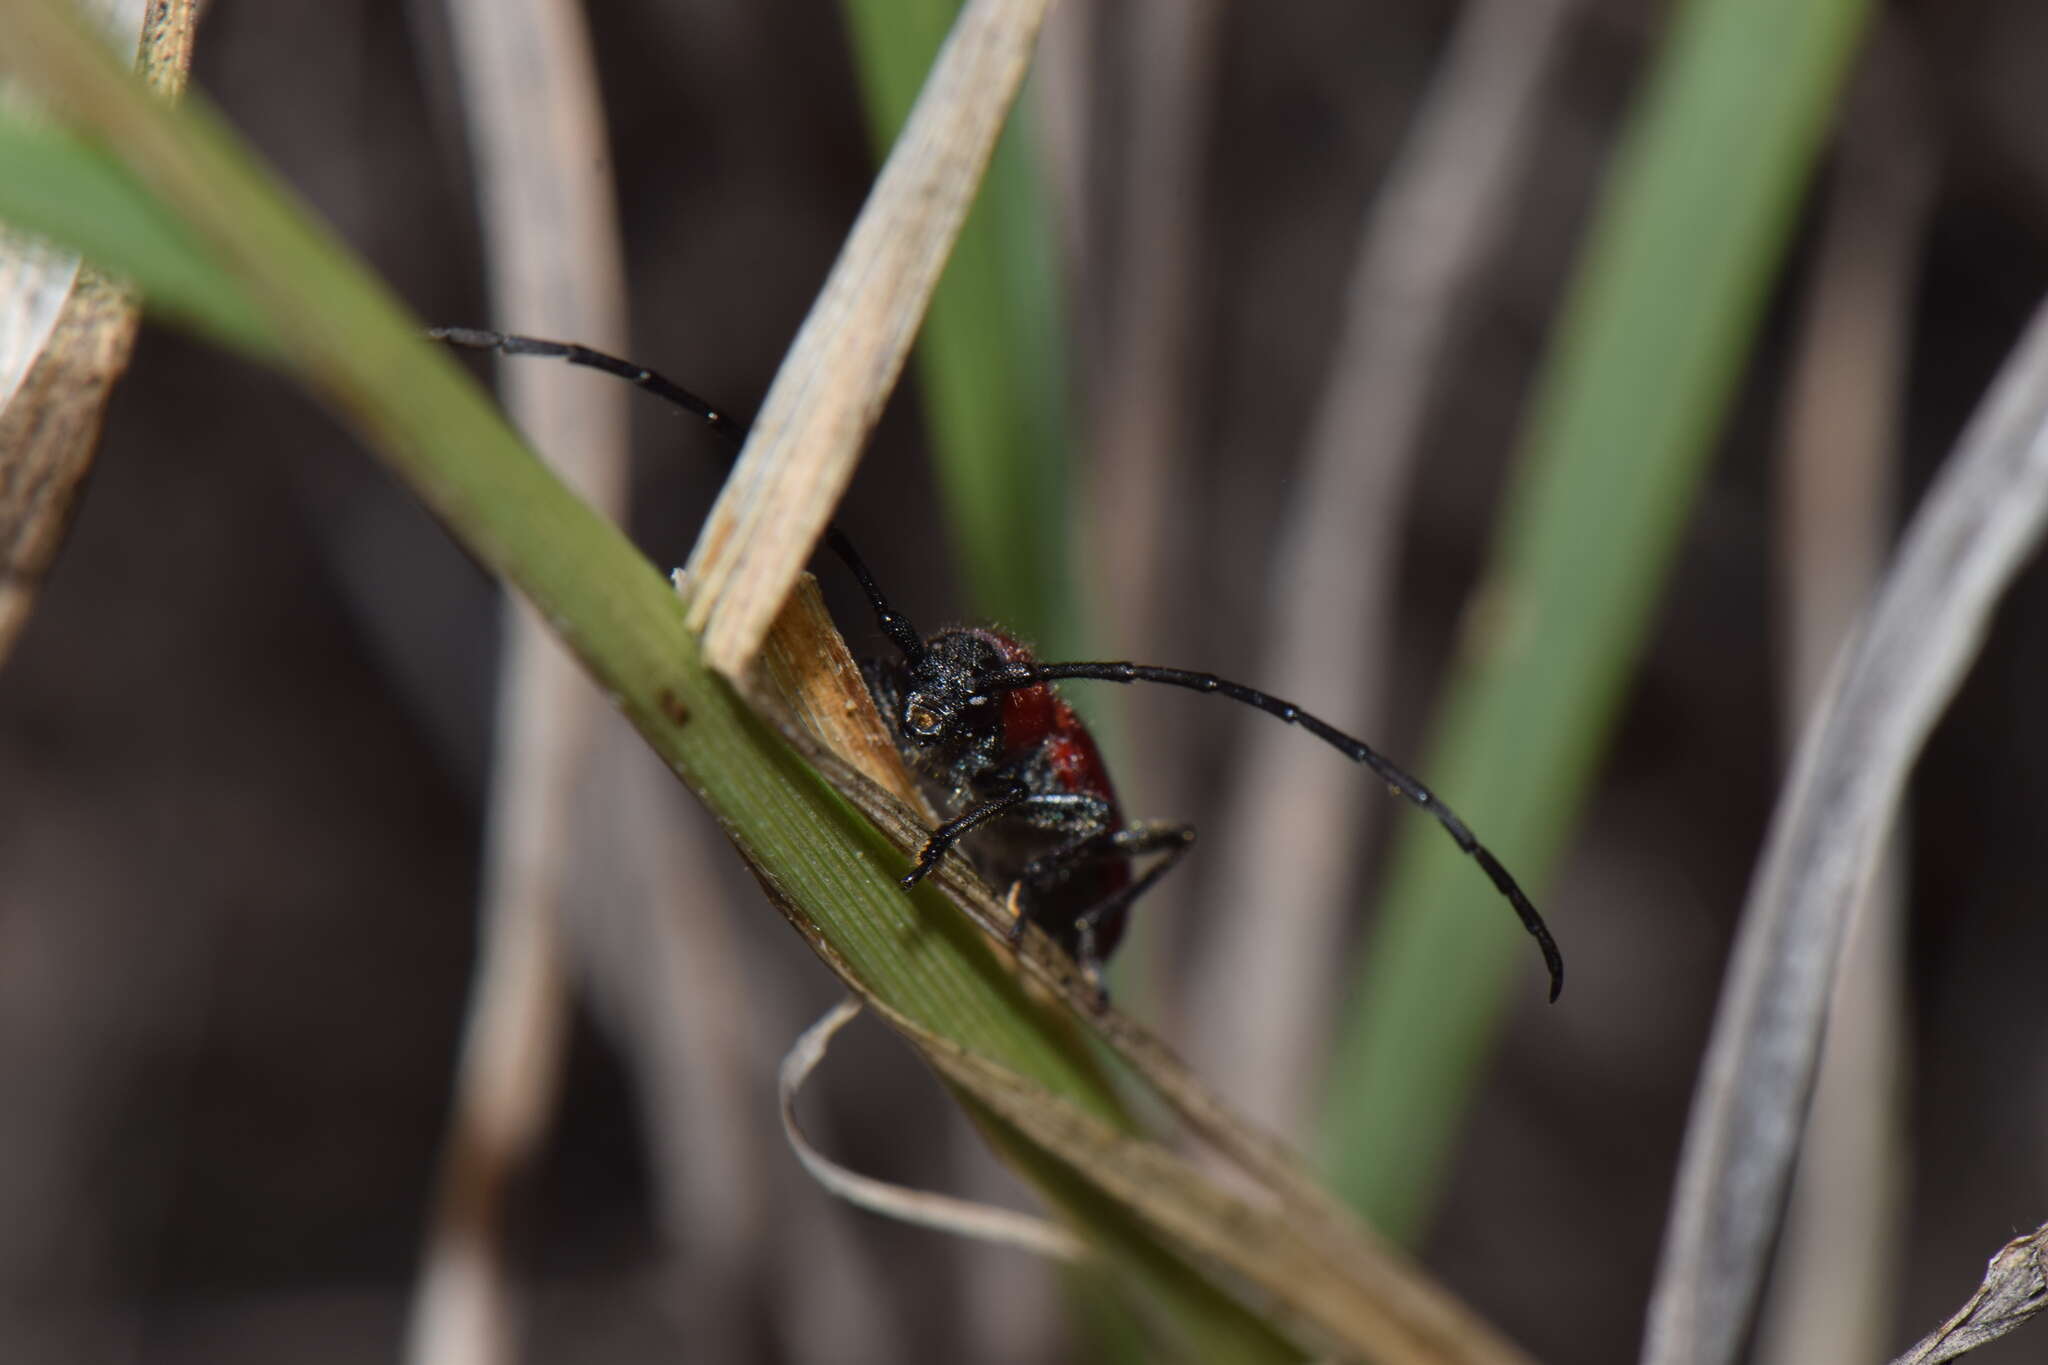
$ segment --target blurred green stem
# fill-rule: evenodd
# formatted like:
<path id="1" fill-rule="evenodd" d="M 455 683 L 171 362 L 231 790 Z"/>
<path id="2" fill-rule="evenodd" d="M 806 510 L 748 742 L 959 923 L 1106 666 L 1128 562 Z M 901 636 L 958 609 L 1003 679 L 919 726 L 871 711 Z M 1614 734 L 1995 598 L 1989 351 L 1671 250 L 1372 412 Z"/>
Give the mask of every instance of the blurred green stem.
<path id="1" fill-rule="evenodd" d="M 1620 706 L 1726 409 L 1869 8 L 1865 0 L 1690 0 L 1680 8 L 1616 159 L 1542 373 L 1491 564 L 1476 596 L 1438 721 L 1439 741 L 1420 769 L 1517 876 L 1534 889 L 1550 881 Z M 1413 1240 L 1426 1226 L 1512 989 L 1536 991 L 1536 956 L 1482 876 L 1428 821 L 1411 820 L 1398 841 L 1382 921 L 1362 951 L 1356 1009 L 1344 1024 L 1323 1123 L 1323 1153 L 1338 1189 L 1392 1235 Z M 1543 905 L 1570 959 L 1575 925 L 1570 905 Z"/>

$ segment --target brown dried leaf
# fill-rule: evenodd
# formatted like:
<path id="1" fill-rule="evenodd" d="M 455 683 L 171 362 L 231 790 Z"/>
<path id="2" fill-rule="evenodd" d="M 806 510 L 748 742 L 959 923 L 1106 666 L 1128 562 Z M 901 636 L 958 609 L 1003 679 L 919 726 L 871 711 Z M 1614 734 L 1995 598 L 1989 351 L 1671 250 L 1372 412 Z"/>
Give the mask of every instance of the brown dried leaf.
<path id="1" fill-rule="evenodd" d="M 713 509 L 686 570 L 696 587 L 688 618 L 712 667 L 734 679 L 744 676 L 839 499 L 900 371 L 1022 79 L 1051 0 L 972 0 L 962 11 L 844 247 L 772 385 L 743 456 Z"/>

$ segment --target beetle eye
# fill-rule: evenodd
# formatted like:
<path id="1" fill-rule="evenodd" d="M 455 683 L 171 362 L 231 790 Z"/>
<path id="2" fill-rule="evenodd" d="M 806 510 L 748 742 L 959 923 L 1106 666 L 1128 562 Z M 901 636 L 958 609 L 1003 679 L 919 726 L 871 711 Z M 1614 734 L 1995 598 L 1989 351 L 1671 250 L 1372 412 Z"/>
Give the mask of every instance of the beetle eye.
<path id="1" fill-rule="evenodd" d="M 935 738 L 943 728 L 943 718 L 940 713 L 922 701 L 911 701 L 905 706 L 904 723 L 907 730 L 913 735 L 920 738 Z"/>

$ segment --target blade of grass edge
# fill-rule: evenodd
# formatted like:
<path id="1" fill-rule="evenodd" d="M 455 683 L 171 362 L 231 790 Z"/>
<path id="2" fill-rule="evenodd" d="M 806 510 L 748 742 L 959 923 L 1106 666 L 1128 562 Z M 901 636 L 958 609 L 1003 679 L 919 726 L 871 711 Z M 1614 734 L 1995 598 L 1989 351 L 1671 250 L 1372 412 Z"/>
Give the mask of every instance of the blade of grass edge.
<path id="1" fill-rule="evenodd" d="M 1438 741 L 1420 769 L 1527 885 L 1548 882 L 1585 796 L 1695 493 L 1869 7 L 1865 0 L 1690 0 L 1677 15 L 1618 155 L 1544 368 L 1493 555 L 1437 718 Z M 1382 920 L 1362 949 L 1356 1007 L 1342 1025 L 1321 1131 L 1326 1165 L 1337 1188 L 1394 1237 L 1413 1238 L 1424 1228 L 1454 1149 L 1459 1125 L 1529 953 L 1485 882 L 1428 822 L 1411 821 L 1397 841 Z M 1569 951 L 1570 907 L 1548 909 Z"/>

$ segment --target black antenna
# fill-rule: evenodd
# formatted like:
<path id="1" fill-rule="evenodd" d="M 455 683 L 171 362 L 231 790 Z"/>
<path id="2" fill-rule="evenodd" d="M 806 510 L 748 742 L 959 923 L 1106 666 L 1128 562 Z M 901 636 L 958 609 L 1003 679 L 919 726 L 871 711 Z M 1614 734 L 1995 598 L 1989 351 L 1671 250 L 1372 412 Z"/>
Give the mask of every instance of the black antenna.
<path id="1" fill-rule="evenodd" d="M 700 419 L 737 451 L 746 443 L 750 425 L 658 373 L 618 357 L 577 344 L 487 330 L 456 327 L 428 328 L 428 338 L 463 348 L 498 352 L 510 356 L 534 356 L 559 359 L 619 377 Z M 836 524 L 828 524 L 823 540 L 851 572 L 869 600 L 879 628 L 910 662 L 925 656 L 924 640 L 913 624 L 888 602 L 860 555 Z"/>
<path id="2" fill-rule="evenodd" d="M 1543 955 L 1551 979 L 1550 1001 L 1557 1000 L 1563 984 L 1563 962 L 1560 950 L 1538 911 L 1501 862 L 1475 838 L 1468 826 L 1421 781 L 1367 745 L 1290 702 L 1215 675 L 1125 662 L 1053 663 L 1013 663 L 1005 674 L 982 681 L 987 691 L 1000 692 L 1065 680 L 1096 680 L 1120 683 L 1154 683 L 1217 694 L 1256 708 L 1284 722 L 1296 725 L 1375 773 L 1398 795 L 1435 817 L 1462 851 L 1474 859 L 1511 905 Z"/>

